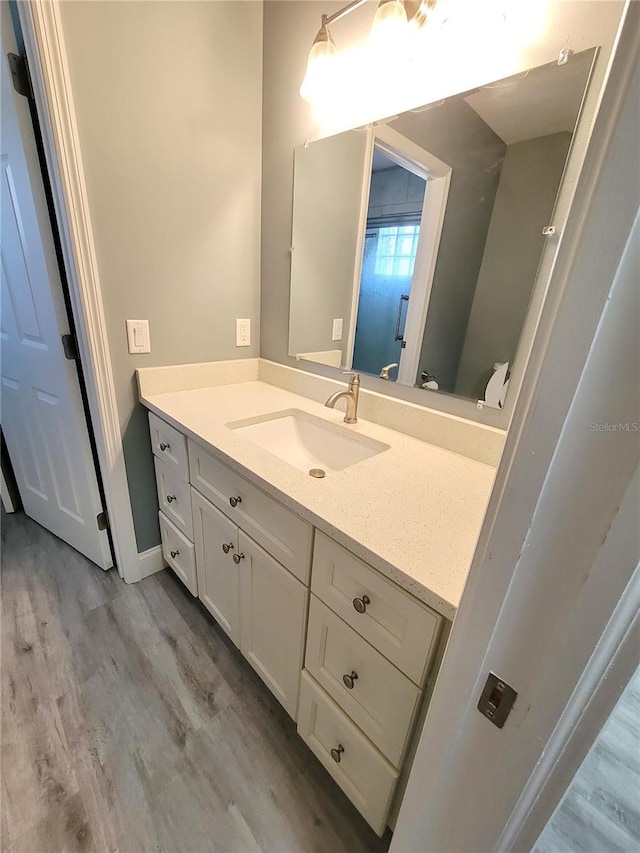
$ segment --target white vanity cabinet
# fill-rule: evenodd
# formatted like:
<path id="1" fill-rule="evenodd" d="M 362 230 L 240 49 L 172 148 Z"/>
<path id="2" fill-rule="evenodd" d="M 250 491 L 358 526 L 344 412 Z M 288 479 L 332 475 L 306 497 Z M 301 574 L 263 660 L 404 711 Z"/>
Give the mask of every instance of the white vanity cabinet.
<path id="1" fill-rule="evenodd" d="M 389 821 L 401 778 L 405 778 L 416 720 L 421 712 L 443 633 L 444 618 L 211 454 L 151 413 L 149 417 L 157 480 L 163 553 L 168 563 L 191 592 L 199 598 L 295 721 L 300 735 L 377 833 L 382 834 Z"/>
<path id="2" fill-rule="evenodd" d="M 159 516 L 163 553 L 168 564 L 192 593 L 199 598 L 292 717 L 296 720 L 306 632 L 313 527 L 222 463 L 151 412 L 149 417 L 160 511 Z"/>
<path id="3" fill-rule="evenodd" d="M 308 586 L 313 535 L 313 527 L 197 445 L 190 441 L 188 447 L 190 478 L 192 486 L 207 498 L 276 559 Z"/>
<path id="4" fill-rule="evenodd" d="M 198 578 L 198 596 L 236 646 L 240 646 L 240 594 L 239 571 L 232 557 L 239 553 L 238 544 L 238 527 L 197 492 L 193 489 L 192 496 L 197 574 Z"/>
<path id="5" fill-rule="evenodd" d="M 192 498 L 199 596 L 210 612 L 292 717 L 296 719 L 307 613 L 308 588 L 282 566 L 196 490 L 192 488 Z"/>
<path id="6" fill-rule="evenodd" d="M 163 556 L 168 564 L 193 595 L 197 596 L 198 591 L 194 543 L 183 534 L 161 511 L 159 517 Z"/>
<path id="7" fill-rule="evenodd" d="M 303 662 L 309 589 L 298 580 L 244 533 L 239 532 L 240 567 L 241 637 L 240 647 L 243 654 L 295 721 L 297 717 L 300 678 Z"/>
<path id="8" fill-rule="evenodd" d="M 191 501 L 186 437 L 173 427 L 163 421 L 154 414 L 149 412 L 149 422 L 154 461 L 159 507 L 159 520 L 162 548 L 164 559 L 194 596 L 198 594 L 192 522 Z"/>
<path id="9" fill-rule="evenodd" d="M 310 613 L 298 721 L 298 732 L 374 829 L 381 834 L 386 826 L 395 788 L 401 772 L 427 677 L 441 635 L 442 617 L 325 535 L 316 532 L 312 569 Z"/>

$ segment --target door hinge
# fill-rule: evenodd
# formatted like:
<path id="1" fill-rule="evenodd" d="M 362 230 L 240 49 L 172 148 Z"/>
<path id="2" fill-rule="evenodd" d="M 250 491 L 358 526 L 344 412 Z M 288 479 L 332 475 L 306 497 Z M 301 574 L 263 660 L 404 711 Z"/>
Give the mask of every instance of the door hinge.
<path id="1" fill-rule="evenodd" d="M 29 69 L 26 57 L 10 52 L 7 56 L 14 89 L 20 94 L 30 99 L 34 98 Z"/>
<path id="2" fill-rule="evenodd" d="M 98 514 L 96 518 L 98 529 L 101 531 L 105 530 L 109 528 L 109 522 L 108 515 L 106 509 Z"/>
<path id="3" fill-rule="evenodd" d="M 69 360 L 79 360 L 79 354 L 77 342 L 74 334 L 66 334 L 61 336 L 65 358 Z"/>

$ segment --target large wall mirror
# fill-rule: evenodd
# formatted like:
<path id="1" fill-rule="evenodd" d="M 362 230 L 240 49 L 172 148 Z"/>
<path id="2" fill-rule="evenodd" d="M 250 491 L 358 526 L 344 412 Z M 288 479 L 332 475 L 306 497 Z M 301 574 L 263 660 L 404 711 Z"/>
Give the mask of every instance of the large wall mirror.
<path id="1" fill-rule="evenodd" d="M 596 53 L 596 48 L 572 55 L 566 63 L 554 62 L 360 129 L 320 140 L 295 150 L 289 346 L 289 354 L 299 359 L 371 374 L 393 382 L 502 407 L 536 279 L 547 228 L 552 225 L 556 200 Z"/>

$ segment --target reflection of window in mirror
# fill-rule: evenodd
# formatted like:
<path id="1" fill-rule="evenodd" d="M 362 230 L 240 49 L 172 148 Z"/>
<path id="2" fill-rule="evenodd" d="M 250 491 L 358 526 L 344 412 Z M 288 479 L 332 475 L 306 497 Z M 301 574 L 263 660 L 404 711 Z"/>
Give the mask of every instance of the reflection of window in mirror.
<path id="1" fill-rule="evenodd" d="M 375 261 L 375 273 L 379 275 L 412 277 L 414 270 L 416 253 L 420 228 L 419 223 L 412 225 L 382 227 L 378 228 L 378 238 Z"/>

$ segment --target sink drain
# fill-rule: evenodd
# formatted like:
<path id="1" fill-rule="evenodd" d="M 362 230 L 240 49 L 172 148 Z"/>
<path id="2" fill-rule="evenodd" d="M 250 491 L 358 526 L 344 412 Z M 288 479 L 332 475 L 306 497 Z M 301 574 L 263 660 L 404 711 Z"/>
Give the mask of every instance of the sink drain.
<path id="1" fill-rule="evenodd" d="M 311 468 L 308 473 L 311 477 L 318 478 L 323 478 L 326 476 L 326 472 L 320 468 Z"/>

